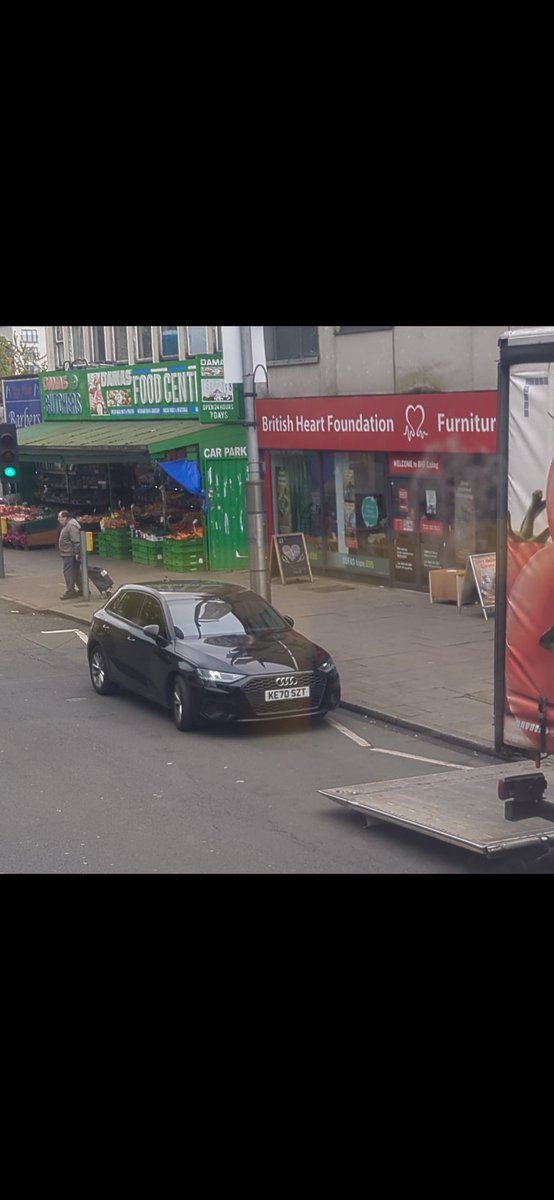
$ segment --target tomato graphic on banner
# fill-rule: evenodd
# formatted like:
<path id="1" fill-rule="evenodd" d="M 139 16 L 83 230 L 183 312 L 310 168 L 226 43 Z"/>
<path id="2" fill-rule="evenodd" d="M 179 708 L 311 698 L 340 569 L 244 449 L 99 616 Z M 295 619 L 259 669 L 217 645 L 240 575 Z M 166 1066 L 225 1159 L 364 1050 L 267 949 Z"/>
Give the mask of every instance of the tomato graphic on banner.
<path id="1" fill-rule="evenodd" d="M 554 367 L 553 363 L 534 368 L 525 364 L 510 369 L 508 471 L 508 494 L 504 719 L 504 742 L 530 750 L 554 753 L 554 543 L 554 418 Z"/>

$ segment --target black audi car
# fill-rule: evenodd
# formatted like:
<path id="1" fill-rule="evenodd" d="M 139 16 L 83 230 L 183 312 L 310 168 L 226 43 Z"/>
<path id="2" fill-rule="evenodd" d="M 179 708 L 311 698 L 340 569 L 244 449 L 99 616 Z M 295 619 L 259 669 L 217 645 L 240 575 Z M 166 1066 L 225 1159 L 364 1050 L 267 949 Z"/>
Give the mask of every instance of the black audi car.
<path id="1" fill-rule="evenodd" d="M 177 729 L 188 730 L 201 721 L 259 721 L 303 715 L 322 715 L 339 705 L 340 683 L 337 669 L 328 652 L 293 630 L 292 618 L 284 616 L 254 592 L 228 583 L 165 580 L 151 584 L 127 584 L 120 587 L 103 608 L 94 613 L 88 637 L 88 657 L 92 684 L 96 692 L 105 696 L 121 686 L 171 709 Z"/>

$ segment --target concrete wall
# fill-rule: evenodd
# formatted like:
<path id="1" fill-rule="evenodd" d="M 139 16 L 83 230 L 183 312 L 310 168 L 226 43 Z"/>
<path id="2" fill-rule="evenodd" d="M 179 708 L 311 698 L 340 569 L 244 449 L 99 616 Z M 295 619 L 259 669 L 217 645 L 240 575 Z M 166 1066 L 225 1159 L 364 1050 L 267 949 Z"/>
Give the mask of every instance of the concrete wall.
<path id="1" fill-rule="evenodd" d="M 415 387 L 434 387 L 442 391 L 494 389 L 497 383 L 498 338 L 510 325 L 493 326 L 400 326 L 390 330 L 362 333 L 342 334 L 335 332 L 339 327 L 319 327 L 320 362 L 269 367 L 270 394 L 276 396 L 352 394 L 363 393 L 390 393 L 409 390 Z"/>

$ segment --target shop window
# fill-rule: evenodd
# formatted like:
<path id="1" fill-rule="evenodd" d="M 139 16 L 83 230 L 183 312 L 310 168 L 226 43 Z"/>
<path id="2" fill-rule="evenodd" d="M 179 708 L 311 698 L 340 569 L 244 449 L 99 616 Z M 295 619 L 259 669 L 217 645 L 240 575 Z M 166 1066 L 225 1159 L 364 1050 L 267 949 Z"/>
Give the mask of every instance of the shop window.
<path id="1" fill-rule="evenodd" d="M 264 327 L 264 335 L 267 361 L 272 364 L 299 361 L 317 361 L 319 353 L 318 344 L 318 326 L 300 327 L 288 327 L 276 326 L 274 327 Z"/>
<path id="2" fill-rule="evenodd" d="M 113 333 L 114 355 L 116 363 L 128 363 L 128 352 L 127 329 L 125 326 L 113 326 Z"/>
<path id="3" fill-rule="evenodd" d="M 150 326 L 139 326 L 135 327 L 136 345 L 136 356 L 138 361 L 152 361 L 152 330 Z"/>
<path id="4" fill-rule="evenodd" d="M 207 353 L 207 327 L 189 327 L 187 329 L 189 354 L 192 355 Z"/>
<path id="5" fill-rule="evenodd" d="M 177 327 L 159 327 L 160 337 L 161 359 L 177 359 L 179 355 L 178 344 L 178 332 Z"/>
<path id="6" fill-rule="evenodd" d="M 320 455 L 314 451 L 306 453 L 293 451 L 272 454 L 272 471 L 273 505 L 276 533 L 301 532 L 305 534 L 310 560 L 313 565 L 323 566 L 323 536 L 321 490 L 321 472 Z"/>
<path id="7" fill-rule="evenodd" d="M 323 479 L 325 546 L 325 563 L 328 568 L 353 571 L 387 576 L 389 572 L 389 542 L 387 512 L 385 455 L 350 452 L 323 453 Z"/>
<path id="8" fill-rule="evenodd" d="M 93 353 L 93 359 L 95 363 L 106 362 L 105 334 L 103 326 L 92 327 Z"/>

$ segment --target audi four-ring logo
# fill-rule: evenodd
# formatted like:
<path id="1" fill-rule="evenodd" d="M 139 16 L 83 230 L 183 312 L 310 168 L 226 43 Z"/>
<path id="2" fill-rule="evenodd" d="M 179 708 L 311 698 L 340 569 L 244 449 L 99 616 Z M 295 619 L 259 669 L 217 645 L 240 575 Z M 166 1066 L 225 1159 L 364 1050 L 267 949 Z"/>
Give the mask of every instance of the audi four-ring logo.
<path id="1" fill-rule="evenodd" d="M 296 677 L 292 676 L 277 677 L 276 681 L 276 685 L 280 687 L 292 687 L 297 685 L 297 681 Z"/>

